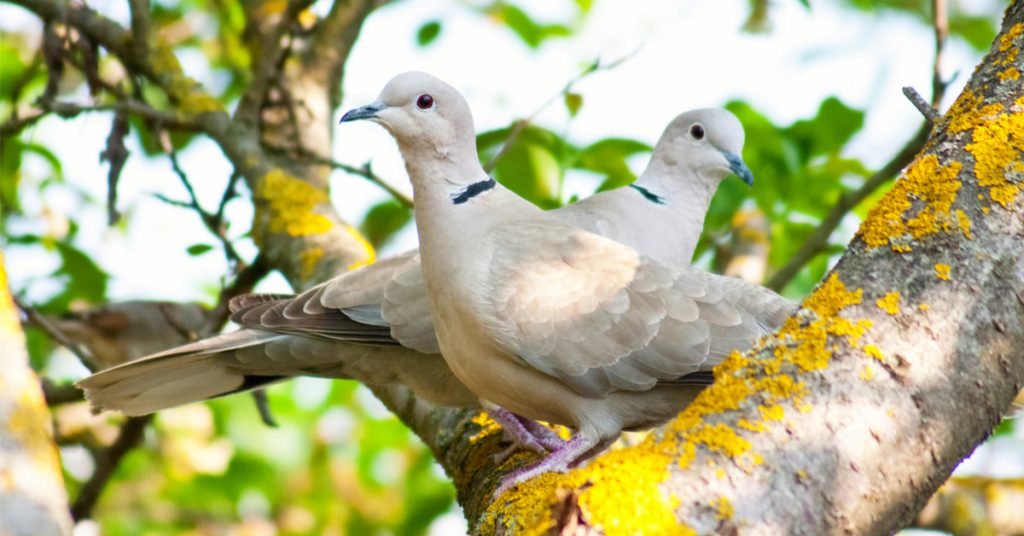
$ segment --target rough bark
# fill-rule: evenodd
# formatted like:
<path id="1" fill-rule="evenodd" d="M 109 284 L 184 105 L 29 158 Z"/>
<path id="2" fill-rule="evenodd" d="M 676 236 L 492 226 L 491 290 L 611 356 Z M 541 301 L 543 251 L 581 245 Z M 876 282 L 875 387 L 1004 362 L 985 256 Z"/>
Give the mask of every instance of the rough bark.
<path id="1" fill-rule="evenodd" d="M 70 534 L 72 524 L 67 508 L 67 495 L 64 488 L 60 463 L 46 406 L 38 379 L 29 367 L 25 343 L 17 313 L 9 291 L 2 253 L 0 253 L 0 533 L 15 536 L 42 536 Z"/>

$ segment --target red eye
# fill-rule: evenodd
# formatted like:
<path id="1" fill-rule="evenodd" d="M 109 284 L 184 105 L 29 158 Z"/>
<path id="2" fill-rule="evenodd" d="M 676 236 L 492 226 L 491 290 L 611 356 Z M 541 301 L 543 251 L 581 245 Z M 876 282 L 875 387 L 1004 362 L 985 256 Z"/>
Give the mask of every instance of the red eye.
<path id="1" fill-rule="evenodd" d="M 417 99 L 416 103 L 419 108 L 425 110 L 431 108 L 434 102 L 432 96 L 428 94 L 421 94 Z"/>

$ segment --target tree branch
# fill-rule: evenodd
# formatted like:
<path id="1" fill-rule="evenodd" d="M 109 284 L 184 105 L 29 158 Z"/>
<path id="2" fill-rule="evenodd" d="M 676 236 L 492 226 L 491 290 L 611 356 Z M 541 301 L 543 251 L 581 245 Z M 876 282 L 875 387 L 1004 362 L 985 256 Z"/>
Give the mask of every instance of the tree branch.
<path id="1" fill-rule="evenodd" d="M 826 249 L 832 234 L 839 225 L 846 214 L 870 196 L 879 188 L 898 174 L 900 170 L 909 164 L 927 141 L 932 126 L 928 123 L 924 123 L 913 138 L 887 163 L 878 171 L 864 182 L 856 191 L 844 193 L 815 230 L 786 264 L 769 278 L 767 286 L 773 290 L 780 291 L 794 278 L 805 265 Z"/>
<path id="2" fill-rule="evenodd" d="M 559 98 L 568 94 L 574 85 L 595 73 L 614 69 L 640 52 L 639 48 L 607 64 L 602 64 L 599 58 L 566 83 L 561 90 L 552 95 L 526 118 L 515 121 L 499 150 L 483 167 L 488 173 L 492 171 L 522 133 L 536 118 L 542 112 Z"/>
<path id="3" fill-rule="evenodd" d="M 16 297 L 12 297 L 18 308 L 22 310 L 32 324 L 41 329 L 54 341 L 67 349 L 74 354 L 85 367 L 92 372 L 98 371 L 98 367 L 95 359 L 87 349 L 77 344 L 67 336 L 42 315 L 32 307 L 26 304 Z"/>
<path id="4" fill-rule="evenodd" d="M 119 436 L 111 446 L 95 454 L 95 470 L 89 480 L 84 483 L 71 507 L 71 515 L 76 522 L 91 516 L 91 512 L 101 495 L 103 490 L 113 475 L 120 462 L 127 453 L 141 442 L 144 434 L 145 428 L 152 419 L 152 415 L 137 417 L 129 417 L 121 427 Z"/>

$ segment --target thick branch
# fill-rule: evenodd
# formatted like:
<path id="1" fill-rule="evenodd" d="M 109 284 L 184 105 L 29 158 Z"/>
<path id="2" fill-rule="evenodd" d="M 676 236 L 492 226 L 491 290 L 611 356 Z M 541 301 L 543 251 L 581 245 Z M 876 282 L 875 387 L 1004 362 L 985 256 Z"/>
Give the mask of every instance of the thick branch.
<path id="1" fill-rule="evenodd" d="M 37 377 L 29 367 L 25 340 L 19 324 L 18 313 L 10 296 L 2 252 L 0 252 L 0 376 L 4 385 L 0 390 L 0 453 L 0 518 L 1 532 L 15 536 L 46 535 L 71 535 L 72 524 L 66 509 L 66 493 L 63 483 L 60 463 L 50 420 Z"/>

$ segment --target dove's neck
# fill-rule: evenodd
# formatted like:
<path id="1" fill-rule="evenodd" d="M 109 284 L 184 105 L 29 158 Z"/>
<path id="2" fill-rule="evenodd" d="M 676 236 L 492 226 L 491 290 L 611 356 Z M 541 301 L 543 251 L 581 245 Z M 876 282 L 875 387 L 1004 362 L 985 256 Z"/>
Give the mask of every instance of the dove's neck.
<path id="1" fill-rule="evenodd" d="M 633 196 L 635 204 L 646 204 L 647 211 L 639 212 L 651 214 L 644 225 L 648 235 L 656 237 L 661 252 L 643 252 L 672 264 L 689 264 L 699 239 L 710 203 L 720 181 L 703 176 L 694 170 L 679 163 L 654 159 L 636 181 L 630 187 L 638 194 Z"/>

